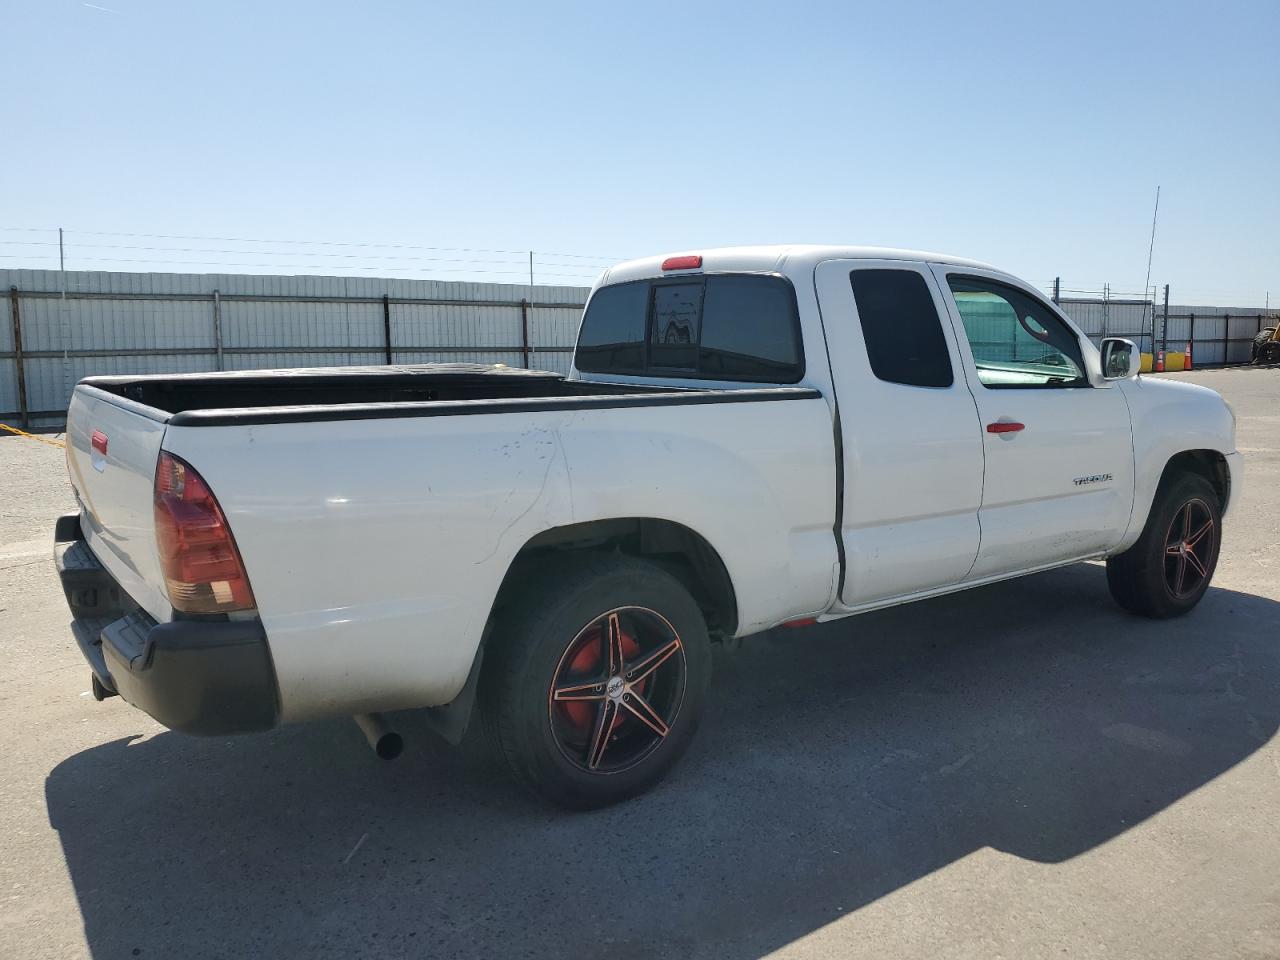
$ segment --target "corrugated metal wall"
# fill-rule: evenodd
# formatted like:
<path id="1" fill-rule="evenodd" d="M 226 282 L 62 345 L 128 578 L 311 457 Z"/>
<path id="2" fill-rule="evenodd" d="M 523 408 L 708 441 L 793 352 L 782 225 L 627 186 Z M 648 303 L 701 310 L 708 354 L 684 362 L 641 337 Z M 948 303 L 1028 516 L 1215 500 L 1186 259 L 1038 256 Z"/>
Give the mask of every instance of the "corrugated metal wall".
<path id="1" fill-rule="evenodd" d="M 0 270 L 2 290 L 17 287 L 29 422 L 36 427 L 60 422 L 74 383 L 88 375 L 201 371 L 386 362 L 383 297 L 388 297 L 393 362 L 466 361 L 525 365 L 522 302 L 531 289 L 525 285 L 375 278 L 95 272 L 67 272 L 65 299 L 62 295 L 63 274 L 50 270 Z M 1171 306 L 1166 326 L 1162 306 L 1127 300 L 1063 299 L 1060 306 L 1097 343 L 1104 336 L 1125 336 L 1151 352 L 1153 312 L 1157 347 L 1178 351 L 1193 339 L 1197 364 L 1249 362 L 1252 336 L 1268 322 L 1258 308 Z M 528 312 L 530 366 L 566 373 L 587 287 L 536 286 Z M 0 420 L 16 424 L 20 407 L 10 302 L 0 326 Z M 997 318 L 973 319 L 993 338 L 1008 338 Z"/>
<path id="2" fill-rule="evenodd" d="M 1194 342 L 1194 359 L 1197 364 L 1246 363 L 1251 360 L 1251 341 L 1262 328 L 1275 324 L 1274 314 L 1254 307 L 1226 307 L 1179 305 L 1170 305 L 1168 323 L 1164 327 L 1162 346 L 1168 350 L 1183 350 L 1188 342 Z"/>
<path id="3" fill-rule="evenodd" d="M 1143 352 L 1152 353 L 1152 331 L 1154 326 L 1155 349 L 1181 353 L 1189 342 L 1194 344 L 1194 361 L 1202 365 L 1238 364 L 1251 362 L 1253 337 L 1264 327 L 1275 323 L 1275 313 L 1256 307 L 1233 307 L 1170 305 L 1166 321 L 1163 305 L 1137 301 L 1064 299 L 1058 304 L 1097 344 L 1105 336 L 1125 337 L 1138 343 Z"/>
<path id="4" fill-rule="evenodd" d="M 17 365 L 14 355 L 13 325 L 9 321 L 10 315 L 10 297 L 6 296 L 4 306 L 6 322 L 0 323 L 0 411 L 12 411 L 18 409 Z"/>
<path id="5" fill-rule="evenodd" d="M 397 279 L 335 277 L 67 272 L 65 299 L 58 270 L 0 270 L 2 289 L 17 287 L 29 422 L 36 426 L 59 422 L 74 383 L 88 375 L 203 371 L 387 362 L 383 297 L 388 299 L 392 361 L 399 363 L 463 361 L 525 365 L 523 299 L 532 301 L 527 311 L 531 367 L 566 372 L 588 288 L 559 286 L 524 285 Z M 10 301 L 0 328 L 0 420 L 16 422 L 20 410 Z"/>

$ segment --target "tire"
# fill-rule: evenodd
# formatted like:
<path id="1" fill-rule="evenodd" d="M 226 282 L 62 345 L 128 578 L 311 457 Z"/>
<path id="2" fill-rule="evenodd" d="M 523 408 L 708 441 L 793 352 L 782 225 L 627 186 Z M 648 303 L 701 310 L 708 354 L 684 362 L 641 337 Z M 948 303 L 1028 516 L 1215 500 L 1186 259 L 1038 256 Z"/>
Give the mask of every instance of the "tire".
<path id="1" fill-rule="evenodd" d="M 1280 343 L 1272 342 L 1261 345 L 1258 351 L 1257 360 L 1258 364 L 1271 364 L 1280 363 Z"/>
<path id="2" fill-rule="evenodd" d="M 479 711 L 492 748 L 518 781 L 552 803 L 575 809 L 602 808 L 642 793 L 659 781 L 687 749 L 703 712 L 711 671 L 710 648 L 704 616 L 688 591 L 676 578 L 655 564 L 619 555 L 592 552 L 547 564 L 525 581 L 497 617 L 480 690 Z"/>
<path id="3" fill-rule="evenodd" d="M 1260 363 L 1260 352 L 1264 346 L 1271 342 L 1274 328 L 1264 328 L 1254 337 L 1251 343 L 1251 363 Z"/>
<path id="4" fill-rule="evenodd" d="M 1221 544 L 1221 508 L 1217 494 L 1211 484 L 1200 475 L 1183 473 L 1162 480 L 1143 531 L 1136 543 L 1127 550 L 1107 560 L 1107 579 L 1113 597 L 1121 607 L 1137 615 L 1158 619 L 1180 616 L 1195 607 L 1206 592 L 1216 568 Z"/>

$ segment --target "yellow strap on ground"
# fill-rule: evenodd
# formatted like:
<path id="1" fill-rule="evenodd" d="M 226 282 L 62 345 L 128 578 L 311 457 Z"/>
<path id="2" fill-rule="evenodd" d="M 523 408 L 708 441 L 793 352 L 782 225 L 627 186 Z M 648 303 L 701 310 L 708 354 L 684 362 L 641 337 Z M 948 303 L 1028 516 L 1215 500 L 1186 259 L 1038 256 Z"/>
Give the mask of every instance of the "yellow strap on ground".
<path id="1" fill-rule="evenodd" d="M 60 448 L 65 448 L 65 443 L 60 440 L 48 438 L 33 434 L 2 424 L 0 424 L 0 430 L 6 431 L 13 434 L 29 438 L 44 443 Z"/>

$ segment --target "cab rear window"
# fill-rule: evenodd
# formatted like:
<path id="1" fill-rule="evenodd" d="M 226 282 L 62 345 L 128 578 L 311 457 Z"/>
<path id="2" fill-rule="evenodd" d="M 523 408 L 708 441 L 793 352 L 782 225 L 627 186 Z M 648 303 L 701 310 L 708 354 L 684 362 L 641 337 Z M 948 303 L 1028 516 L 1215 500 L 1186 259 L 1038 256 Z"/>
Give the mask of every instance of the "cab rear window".
<path id="1" fill-rule="evenodd" d="M 787 279 L 765 275 L 723 274 L 700 277 L 636 281 L 599 288 L 586 308 L 574 361 L 581 372 L 783 383 L 795 383 L 803 377 L 804 365 L 795 292 Z"/>

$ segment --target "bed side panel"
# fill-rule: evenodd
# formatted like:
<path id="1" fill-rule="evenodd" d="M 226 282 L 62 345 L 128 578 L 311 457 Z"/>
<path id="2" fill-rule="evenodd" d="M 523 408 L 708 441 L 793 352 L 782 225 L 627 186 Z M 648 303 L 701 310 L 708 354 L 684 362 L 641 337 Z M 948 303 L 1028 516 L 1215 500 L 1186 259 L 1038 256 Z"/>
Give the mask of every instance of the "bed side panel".
<path id="1" fill-rule="evenodd" d="M 248 569 L 280 682 L 283 720 L 450 702 L 465 682 L 496 592 L 516 553 L 532 536 L 551 527 L 614 516 L 652 516 L 686 524 L 717 547 L 737 588 L 743 632 L 827 606 L 836 556 L 831 530 L 835 486 L 830 415 L 824 400 L 818 397 L 767 403 L 742 403 L 210 427 L 170 427 L 164 445 L 199 469 L 220 501 Z"/>

